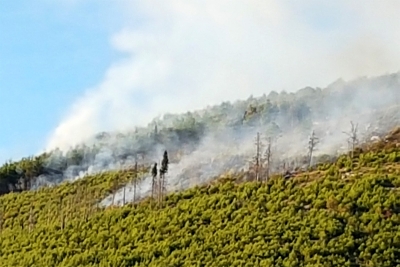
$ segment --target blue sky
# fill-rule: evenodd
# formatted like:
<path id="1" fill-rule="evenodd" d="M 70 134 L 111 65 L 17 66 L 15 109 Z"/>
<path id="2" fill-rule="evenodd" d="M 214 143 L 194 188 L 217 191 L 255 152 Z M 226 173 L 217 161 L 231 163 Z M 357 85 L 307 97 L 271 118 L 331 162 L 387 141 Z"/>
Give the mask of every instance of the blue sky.
<path id="1" fill-rule="evenodd" d="M 400 53 L 400 30 L 397 17 L 400 4 L 397 0 L 377 1 L 347 1 L 235 0 L 172 0 L 39 0 L 35 1 L 7 0 L 0 7 L 0 162 L 34 154 L 44 149 L 59 147 L 67 149 L 103 129 L 115 130 L 128 129 L 137 124 L 144 125 L 157 115 L 198 109 L 225 101 L 232 101 L 275 91 L 293 91 L 306 86 L 323 87 L 339 78 L 350 79 L 399 71 Z"/>
<path id="2" fill-rule="evenodd" d="M 118 55 L 111 48 L 109 42 L 110 33 L 120 26 L 118 11 L 115 6 L 97 5 L 90 1 L 77 4 L 71 3 L 55 4 L 50 1 L 30 1 L 14 0 L 12 1 L 3 1 L 0 8 L 0 160 L 3 161 L 11 157 L 20 157 L 35 153 L 43 147 L 51 130 L 55 128 L 66 111 L 76 98 L 87 88 L 95 85 L 102 77 L 106 69 Z"/>

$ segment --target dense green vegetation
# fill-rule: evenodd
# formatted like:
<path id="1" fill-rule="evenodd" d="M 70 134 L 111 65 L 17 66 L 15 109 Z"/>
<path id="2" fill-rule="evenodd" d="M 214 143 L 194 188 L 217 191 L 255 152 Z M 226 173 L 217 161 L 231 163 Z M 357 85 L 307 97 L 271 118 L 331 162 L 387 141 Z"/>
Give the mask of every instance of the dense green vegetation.
<path id="1" fill-rule="evenodd" d="M 379 142 L 359 147 L 350 155 L 327 157 L 327 161 L 286 179 L 280 174 L 273 175 L 266 183 L 256 183 L 250 170 L 224 176 L 211 184 L 168 195 L 161 201 L 146 199 L 138 203 L 127 203 L 122 207 L 101 207 L 99 203 L 131 181 L 136 181 L 149 171 L 149 162 L 154 163 L 155 150 L 162 148 L 168 150 L 171 162 L 178 162 L 182 154 L 193 151 L 207 132 L 232 130 L 230 134 L 255 133 L 254 129 L 262 128 L 270 135 L 277 135 L 293 128 L 308 131 L 313 127 L 312 122 L 325 119 L 330 116 L 338 116 L 337 112 L 362 112 L 366 110 L 352 110 L 353 98 L 359 94 L 353 88 L 361 88 L 365 85 L 398 84 L 398 74 L 370 80 L 362 80 L 347 84 L 339 81 L 326 89 L 305 88 L 295 93 L 275 93 L 232 103 L 228 102 L 199 111 L 178 115 L 168 115 L 153 120 L 147 127 L 123 134 L 102 133 L 95 137 L 95 145 L 82 145 L 65 152 L 55 150 L 38 156 L 7 163 L 0 167 L 0 266 L 169 266 L 400 266 L 400 146 L 400 128 Z M 112 171 L 88 176 L 73 182 L 64 182 L 54 186 L 31 190 L 40 177 L 49 177 L 60 183 L 68 170 L 82 171 L 96 161 L 103 148 L 109 149 L 109 159 L 119 162 L 134 157 L 142 167 L 138 170 Z M 398 113 L 396 108 L 380 114 L 379 126 L 383 121 L 392 126 Z M 391 94 L 396 86 L 384 86 L 379 93 Z M 384 108 L 388 103 L 382 103 L 374 108 Z"/>
<path id="2" fill-rule="evenodd" d="M 76 216 L 83 216 L 87 218 L 96 211 L 100 209 L 98 203 L 107 196 L 113 193 L 133 180 L 141 178 L 143 173 L 148 171 L 148 169 L 139 168 L 137 175 L 133 170 L 110 172 L 89 176 L 74 182 L 66 182 L 54 187 L 43 187 L 37 190 L 26 191 L 22 193 L 10 193 L 5 195 L 0 198 L 0 229 L 17 229 L 24 230 L 29 229 L 31 225 L 44 224 L 57 221 L 61 224 L 63 220 L 66 221 Z"/>
<path id="3" fill-rule="evenodd" d="M 280 176 L 274 176 L 266 183 L 245 182 L 239 184 L 240 176 L 228 177 L 208 186 L 194 188 L 166 196 L 161 206 L 149 199 L 140 203 L 104 209 L 96 206 L 96 202 L 116 189 L 115 181 L 120 181 L 119 186 L 132 179 L 132 172 L 110 173 L 87 177 L 78 181 L 36 191 L 8 194 L 0 198 L 1 222 L 0 245 L 0 266 L 213 266 L 400 266 L 400 150 L 393 145 L 385 150 L 357 153 L 352 161 L 349 156 L 343 155 L 333 164 L 321 164 L 313 170 L 301 173 L 287 181 Z"/>

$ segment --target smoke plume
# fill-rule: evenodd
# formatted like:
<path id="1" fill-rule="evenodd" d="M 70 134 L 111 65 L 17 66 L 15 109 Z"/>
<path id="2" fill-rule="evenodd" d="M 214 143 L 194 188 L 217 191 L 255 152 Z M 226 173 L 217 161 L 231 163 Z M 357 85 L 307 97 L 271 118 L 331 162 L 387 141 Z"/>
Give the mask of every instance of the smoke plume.
<path id="1" fill-rule="evenodd" d="M 58 147 L 64 150 L 89 138 L 100 131 L 131 129 L 134 125 L 144 125 L 154 117 L 168 112 L 173 113 L 196 109 L 221 102 L 276 91 L 293 91 L 305 86 L 324 86 L 337 78 L 350 79 L 360 76 L 377 75 L 398 70 L 400 38 L 397 11 L 399 7 L 398 1 L 367 1 L 360 4 L 356 1 L 321 2 L 312 0 L 299 2 L 274 0 L 260 1 L 221 0 L 213 1 L 192 1 L 176 0 L 170 1 L 149 0 L 145 1 L 122 1 L 117 3 L 127 15 L 126 27 L 112 36 L 111 41 L 113 48 L 125 54 L 125 58 L 111 65 L 101 82 L 78 99 L 51 135 L 46 150 Z"/>
<path id="2" fill-rule="evenodd" d="M 140 161 L 147 164 L 159 160 L 164 149 L 175 150 L 171 155 L 184 151 L 184 157 L 171 161 L 168 190 L 176 190 L 205 182 L 231 169 L 235 171 L 247 167 L 254 154 L 254 140 L 257 130 L 265 137 L 274 135 L 274 151 L 275 169 L 283 160 L 291 160 L 306 153 L 308 137 L 313 129 L 321 140 L 314 155 L 336 154 L 346 150 L 346 135 L 342 133 L 349 130 L 351 120 L 360 124 L 362 137 L 373 130 L 383 131 L 398 121 L 398 116 L 381 120 L 385 109 L 400 102 L 399 73 L 370 79 L 368 77 L 399 71 L 400 57 L 400 29 L 396 10 L 400 7 L 397 1 L 373 2 L 338 1 L 326 3 L 311 0 L 299 2 L 274 0 L 261 1 L 219 0 L 215 1 L 147 0 L 118 2 L 125 15 L 129 14 L 125 27 L 110 38 L 113 48 L 122 53 L 124 58 L 110 66 L 102 81 L 78 99 L 51 135 L 46 150 L 60 148 L 62 153 L 82 142 L 91 145 L 101 142 L 94 137 L 100 132 L 131 133 L 136 126 L 146 126 L 153 118 L 163 128 L 173 127 L 173 114 L 207 108 L 194 114 L 199 122 L 205 113 L 213 111 L 210 106 L 247 97 L 266 95 L 274 103 L 296 102 L 298 110 L 287 112 L 297 117 L 308 112 L 300 104 L 310 108 L 308 120 L 300 125 L 293 124 L 293 116 L 278 114 L 273 122 L 254 126 L 226 127 L 216 131 L 209 130 L 195 142 L 173 137 L 157 147 L 148 142 L 153 123 L 141 135 L 142 139 L 118 138 L 116 134 L 106 140 L 100 151 L 88 153 L 80 165 L 70 165 L 62 175 L 50 180 L 75 179 L 84 175 L 102 171 L 122 168 L 134 164 L 133 154 L 140 150 L 152 150 Z M 229 120 L 239 121 L 251 101 L 247 99 L 246 106 L 239 103 L 228 112 Z M 142 182 L 141 196 L 145 196 L 149 189 L 149 182 Z M 51 156 L 49 167 L 57 165 L 57 157 Z M 284 92 L 280 94 L 269 94 L 273 91 Z M 273 132 L 274 122 L 279 131 Z M 303 165 L 300 159 L 295 165 Z"/>

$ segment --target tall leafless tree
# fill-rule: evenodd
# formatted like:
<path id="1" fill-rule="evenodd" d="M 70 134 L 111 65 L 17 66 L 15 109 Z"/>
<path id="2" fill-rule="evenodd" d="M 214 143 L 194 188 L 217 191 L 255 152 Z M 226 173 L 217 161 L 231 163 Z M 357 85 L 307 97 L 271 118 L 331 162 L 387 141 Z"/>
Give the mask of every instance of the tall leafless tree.
<path id="1" fill-rule="evenodd" d="M 350 132 L 342 132 L 348 136 L 348 144 L 351 151 L 351 156 L 352 160 L 354 157 L 354 153 L 356 145 L 358 145 L 358 124 L 354 124 L 351 120 L 350 125 L 351 123 L 351 128 Z"/>
<path id="2" fill-rule="evenodd" d="M 272 144 L 272 138 L 270 137 L 268 137 L 267 142 L 267 149 L 266 147 L 264 158 L 265 156 L 265 174 L 266 180 L 269 180 L 270 176 L 271 167 L 272 157 L 272 148 L 271 150 Z"/>
<path id="3" fill-rule="evenodd" d="M 314 131 L 313 130 L 309 138 L 308 145 L 308 167 L 310 167 L 312 166 L 312 162 L 313 152 L 315 151 L 316 147 L 316 146 L 319 142 L 319 138 L 316 135 Z"/>
<path id="4" fill-rule="evenodd" d="M 256 140 L 255 138 L 256 153 L 253 159 L 255 176 L 256 181 L 259 182 L 260 180 L 260 175 L 262 167 L 261 161 L 262 163 L 261 156 L 262 144 L 259 131 L 258 133 L 257 131 Z"/>
<path id="5" fill-rule="evenodd" d="M 114 174 L 113 177 L 113 182 L 112 180 L 113 185 L 113 189 L 112 202 L 112 206 L 114 206 L 115 198 L 117 191 L 119 182 L 118 179 L 118 174 Z"/>
<path id="6" fill-rule="evenodd" d="M 133 202 L 135 202 L 137 197 L 137 193 L 138 179 L 138 167 L 137 156 L 136 154 L 135 158 L 134 173 L 132 178 L 133 190 Z"/>
<path id="7" fill-rule="evenodd" d="M 124 206 L 126 202 L 126 186 L 124 186 L 123 189 L 123 194 L 122 205 Z"/>

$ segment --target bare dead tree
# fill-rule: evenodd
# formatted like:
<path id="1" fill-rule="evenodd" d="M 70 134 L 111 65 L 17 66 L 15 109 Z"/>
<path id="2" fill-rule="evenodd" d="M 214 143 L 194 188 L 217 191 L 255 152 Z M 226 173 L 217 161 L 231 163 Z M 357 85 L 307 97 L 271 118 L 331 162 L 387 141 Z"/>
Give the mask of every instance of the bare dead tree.
<path id="1" fill-rule="evenodd" d="M 282 171 L 284 174 L 287 170 L 287 159 L 284 158 L 282 161 Z"/>
<path id="2" fill-rule="evenodd" d="M 112 206 L 114 206 L 115 198 L 117 192 L 118 182 L 118 175 L 116 174 L 114 174 L 113 181 L 113 189 L 112 202 Z"/>
<path id="3" fill-rule="evenodd" d="M 253 159 L 254 160 L 254 164 L 255 178 L 258 183 L 260 180 L 260 174 L 262 165 L 261 164 L 261 153 L 262 145 L 261 141 L 260 134 L 258 131 L 257 134 L 255 141 L 256 151 L 256 153 Z"/>
<path id="4" fill-rule="evenodd" d="M 132 180 L 133 178 L 132 184 L 133 182 L 133 202 L 137 201 L 136 200 L 137 194 L 138 176 L 138 167 L 137 156 L 136 154 L 135 159 L 134 172 L 133 176 Z"/>
<path id="5" fill-rule="evenodd" d="M 355 148 L 358 143 L 358 124 L 354 124 L 351 120 L 350 125 L 351 123 L 351 128 L 350 132 L 342 132 L 348 136 L 348 145 L 351 151 L 351 156 L 352 160 L 354 158 L 354 154 Z"/>
<path id="6" fill-rule="evenodd" d="M 308 167 L 311 167 L 312 165 L 312 159 L 313 153 L 315 150 L 316 146 L 319 142 L 319 138 L 316 135 L 314 131 L 313 130 L 309 138 L 308 145 Z"/>
<path id="7" fill-rule="evenodd" d="M 122 205 L 124 206 L 126 202 L 126 186 L 124 186 L 123 189 L 123 194 Z"/>
<path id="8" fill-rule="evenodd" d="M 162 169 L 160 168 L 159 172 L 158 175 L 159 173 L 157 180 L 157 200 L 159 204 L 161 202 L 162 186 L 162 175 L 160 170 Z M 161 164 L 159 161 L 159 166 L 161 166 Z"/>
<path id="9" fill-rule="evenodd" d="M 264 158 L 265 156 L 265 166 L 266 164 L 265 170 L 266 180 L 269 180 L 270 176 L 271 165 L 272 153 L 271 147 L 272 145 L 272 139 L 270 136 L 267 140 L 267 149 L 266 147 Z"/>
<path id="10" fill-rule="evenodd" d="M 142 176 L 141 178 L 138 174 L 136 186 L 135 201 L 140 199 L 141 195 L 140 194 L 141 190 L 141 186 Z"/>

